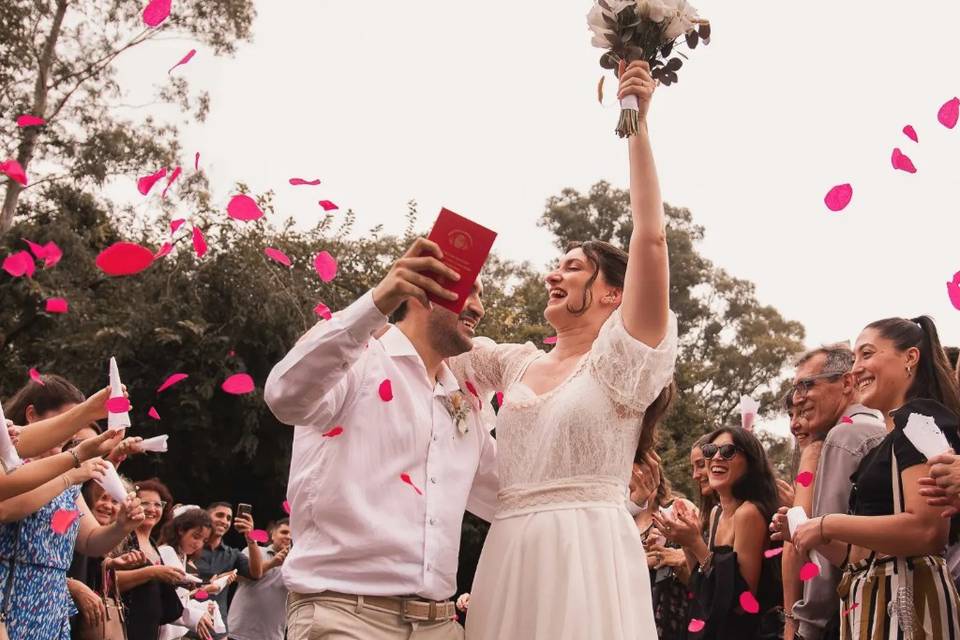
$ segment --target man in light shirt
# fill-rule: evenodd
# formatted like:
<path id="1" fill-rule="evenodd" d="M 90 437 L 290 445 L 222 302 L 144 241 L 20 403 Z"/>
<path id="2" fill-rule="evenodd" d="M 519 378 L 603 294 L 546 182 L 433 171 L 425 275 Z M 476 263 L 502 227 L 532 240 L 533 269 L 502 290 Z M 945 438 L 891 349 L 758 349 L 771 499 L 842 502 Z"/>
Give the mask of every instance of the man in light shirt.
<path id="1" fill-rule="evenodd" d="M 359 638 L 378 640 L 394 639 L 451 640 L 463 638 L 451 598 L 455 593 L 461 523 L 465 509 L 489 521 L 497 504 L 495 443 L 481 419 L 482 405 L 465 380 L 458 380 L 443 359 L 471 350 L 475 327 L 483 316 L 482 287 L 478 280 L 459 316 L 428 301 L 428 294 L 455 301 L 456 295 L 440 286 L 430 275 L 457 281 L 460 276 L 441 262 L 442 254 L 437 245 L 421 237 L 391 269 L 384 280 L 346 309 L 311 329 L 272 371 L 265 386 L 265 400 L 280 422 L 296 425 L 288 489 L 292 533 L 297 542 L 284 563 L 283 576 L 290 593 L 287 612 L 288 640 Z"/>

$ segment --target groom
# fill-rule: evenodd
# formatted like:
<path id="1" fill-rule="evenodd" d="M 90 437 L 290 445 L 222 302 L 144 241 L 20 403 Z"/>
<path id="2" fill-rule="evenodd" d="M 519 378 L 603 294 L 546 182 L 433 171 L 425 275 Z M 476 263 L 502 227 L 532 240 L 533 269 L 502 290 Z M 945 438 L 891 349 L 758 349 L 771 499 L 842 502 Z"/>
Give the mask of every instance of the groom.
<path id="1" fill-rule="evenodd" d="M 450 597 L 455 593 L 461 523 L 465 509 L 490 521 L 497 502 L 495 443 L 481 420 L 479 401 L 464 390 L 443 359 L 471 350 L 474 330 L 483 315 L 482 286 L 478 279 L 460 316 L 429 302 L 427 294 L 453 300 L 458 296 L 440 286 L 428 273 L 456 280 L 460 277 L 442 263 L 440 247 L 420 237 L 377 286 L 346 309 L 309 330 L 272 371 L 265 386 L 265 400 L 280 422 L 296 425 L 288 489 L 294 544 L 282 572 L 288 589 L 288 640 L 407 639 L 415 632 L 420 640 L 450 640 L 463 638 Z"/>

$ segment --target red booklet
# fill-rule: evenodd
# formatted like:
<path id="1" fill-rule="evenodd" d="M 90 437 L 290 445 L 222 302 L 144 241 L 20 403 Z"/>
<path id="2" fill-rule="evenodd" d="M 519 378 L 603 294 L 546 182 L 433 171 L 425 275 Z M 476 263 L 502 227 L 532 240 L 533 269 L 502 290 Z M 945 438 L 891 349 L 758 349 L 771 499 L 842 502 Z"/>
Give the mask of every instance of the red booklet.
<path id="1" fill-rule="evenodd" d="M 486 228 L 443 207 L 428 237 L 432 241 L 438 244 L 444 255 L 443 262 L 461 275 L 459 282 L 451 282 L 442 277 L 430 275 L 445 288 L 458 294 L 456 302 L 429 295 L 431 302 L 459 314 L 462 310 L 486 261 L 497 234 Z"/>

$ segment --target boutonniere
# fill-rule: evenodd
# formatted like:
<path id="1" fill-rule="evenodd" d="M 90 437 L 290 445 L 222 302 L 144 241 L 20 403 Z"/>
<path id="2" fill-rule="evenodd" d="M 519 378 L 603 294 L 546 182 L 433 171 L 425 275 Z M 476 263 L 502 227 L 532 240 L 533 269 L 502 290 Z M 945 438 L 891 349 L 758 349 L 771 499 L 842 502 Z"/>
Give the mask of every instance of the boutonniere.
<path id="1" fill-rule="evenodd" d="M 442 396 L 441 400 L 453 420 L 458 431 L 462 435 L 468 433 L 470 429 L 467 419 L 472 410 L 471 404 L 467 399 L 463 391 L 458 390 L 447 396 Z"/>

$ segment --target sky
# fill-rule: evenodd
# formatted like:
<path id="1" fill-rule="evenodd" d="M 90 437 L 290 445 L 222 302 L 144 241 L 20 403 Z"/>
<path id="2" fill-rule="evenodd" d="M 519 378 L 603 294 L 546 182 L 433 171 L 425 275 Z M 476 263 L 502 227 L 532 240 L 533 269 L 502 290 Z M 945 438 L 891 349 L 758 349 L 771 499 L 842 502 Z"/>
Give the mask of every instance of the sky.
<path id="1" fill-rule="evenodd" d="M 592 3 L 586 0 L 347 2 L 320 0 L 260 0 L 252 43 L 242 43 L 234 58 L 218 58 L 189 40 L 165 39 L 132 51 L 119 68 L 133 105 L 192 47 L 200 49 L 194 60 L 173 72 L 212 93 L 209 120 L 183 129 L 185 167 L 198 150 L 219 202 L 225 204 L 236 181 L 246 182 L 254 192 L 275 189 L 279 214 L 310 227 L 324 214 L 316 202 L 326 198 L 356 212 L 360 231 L 383 223 L 387 232 L 402 232 L 407 200 L 416 199 L 425 229 L 443 205 L 499 232 L 494 250 L 504 257 L 541 266 L 558 257 L 548 232 L 535 226 L 547 198 L 568 186 L 584 191 L 600 179 L 627 186 L 626 144 L 614 135 L 619 109 L 612 100 L 616 79 L 608 76 L 606 105 L 597 103 L 600 50 L 591 47 L 585 16 Z M 918 0 L 906 3 L 813 0 L 800 4 L 750 0 L 693 2 L 712 25 L 712 43 L 690 53 L 677 85 L 657 90 L 649 123 L 666 202 L 689 208 L 707 233 L 700 252 L 734 275 L 755 282 L 758 299 L 806 326 L 808 346 L 854 338 L 866 323 L 886 316 L 932 314 L 945 344 L 960 344 L 960 312 L 952 308 L 944 286 L 960 268 L 960 179 L 960 128 L 950 131 L 936 121 L 939 106 L 960 92 L 955 40 L 941 26 L 960 24 L 960 2 Z M 827 190 L 839 183 L 853 184 L 853 202 L 841 213 L 830 212 L 822 202 Z M 917 174 L 894 171 L 889 157 L 896 146 L 913 159 Z M 290 177 L 321 178 L 319 187 L 289 187 Z M 900 130 L 913 124 L 921 142 L 913 143 Z"/>

